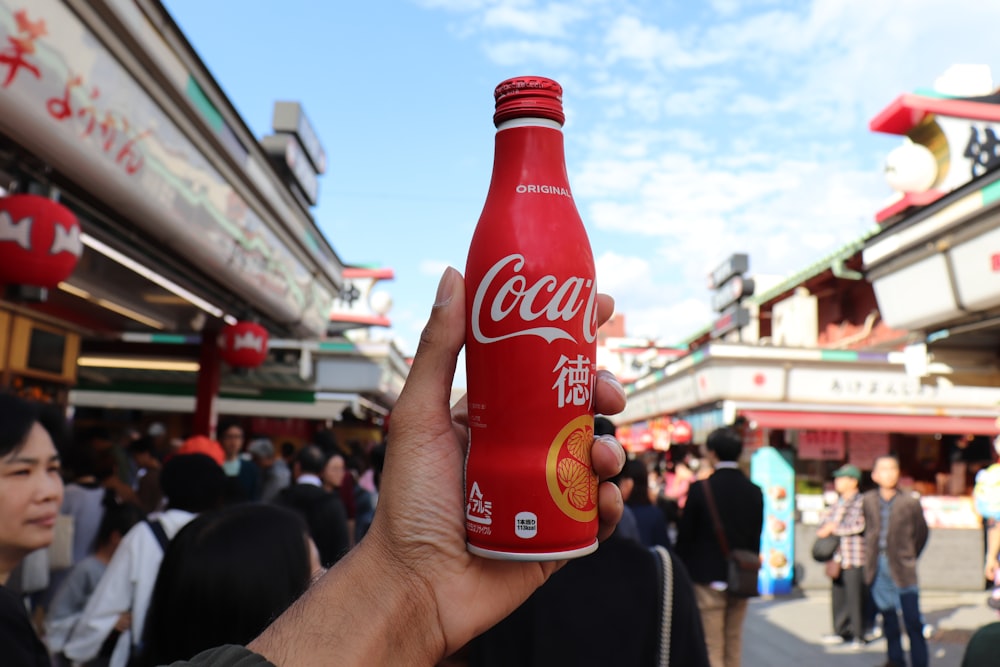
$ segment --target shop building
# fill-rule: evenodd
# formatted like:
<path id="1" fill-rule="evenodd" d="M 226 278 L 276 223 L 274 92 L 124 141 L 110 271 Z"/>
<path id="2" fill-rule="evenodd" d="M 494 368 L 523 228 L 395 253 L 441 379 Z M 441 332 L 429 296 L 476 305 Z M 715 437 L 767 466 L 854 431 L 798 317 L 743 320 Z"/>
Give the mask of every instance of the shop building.
<path id="1" fill-rule="evenodd" d="M 748 451 L 769 443 L 794 462 L 800 519 L 795 552 L 807 554 L 822 497 L 818 495 L 833 468 L 848 460 L 869 471 L 875 455 L 890 452 L 900 456 L 905 484 L 919 491 L 933 535 L 920 565 L 924 587 L 980 590 L 983 534 L 969 496 L 975 471 L 990 463 L 1000 415 L 1000 219 L 999 152 L 1000 104 L 987 69 L 958 67 L 937 82 L 934 90 L 900 96 L 871 121 L 871 130 L 906 136 L 906 143 L 889 157 L 887 176 L 900 195 L 875 216 L 880 227 L 748 302 L 749 320 L 734 334 L 715 339 L 710 325 L 687 341 L 690 353 L 629 385 L 629 406 L 619 422 L 625 434 L 648 431 L 651 424 L 680 418 L 691 424 L 696 444 L 713 429 L 743 417 L 748 420 Z M 797 558 L 800 585 L 827 585 L 820 572 L 805 558 Z"/>
<path id="2" fill-rule="evenodd" d="M 41 298 L 36 288 L 7 279 L 0 300 L 0 386 L 65 405 L 92 419 L 171 417 L 177 434 L 212 432 L 219 416 L 265 419 L 338 420 L 346 408 L 355 420 L 375 425 L 393 404 L 408 368 L 397 349 L 352 342 L 348 329 L 388 325 L 386 297 L 370 289 L 379 280 L 391 278 L 391 271 L 353 268 L 342 261 L 310 215 L 327 157 L 300 105 L 280 102 L 274 108 L 274 135 L 255 138 L 162 5 L 155 0 L 0 0 L 0 187 L 7 194 L 33 193 L 59 202 L 79 220 L 79 232 L 63 227 L 64 246 L 79 258 L 73 272 Z M 227 326 L 242 322 L 262 327 L 266 336 L 241 337 L 235 344 L 257 346 L 262 354 L 255 369 L 238 369 L 221 362 L 218 341 Z M 0 213 L 0 249 L 6 259 L 31 244 L 20 221 Z"/>

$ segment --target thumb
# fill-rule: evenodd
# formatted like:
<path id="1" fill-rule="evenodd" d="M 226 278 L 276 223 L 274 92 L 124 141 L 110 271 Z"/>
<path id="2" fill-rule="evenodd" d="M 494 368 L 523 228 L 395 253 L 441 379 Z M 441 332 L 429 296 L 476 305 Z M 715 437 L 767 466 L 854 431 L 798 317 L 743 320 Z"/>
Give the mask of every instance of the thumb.
<path id="1" fill-rule="evenodd" d="M 441 279 L 430 317 L 421 334 L 419 345 L 400 398 L 395 409 L 393 423 L 403 416 L 406 424 L 425 423 L 430 417 L 443 419 L 442 426 L 447 427 L 450 423 L 449 407 L 452 387 L 458 354 L 464 343 L 466 326 L 465 317 L 465 292 L 464 279 L 457 270 L 448 266 Z"/>

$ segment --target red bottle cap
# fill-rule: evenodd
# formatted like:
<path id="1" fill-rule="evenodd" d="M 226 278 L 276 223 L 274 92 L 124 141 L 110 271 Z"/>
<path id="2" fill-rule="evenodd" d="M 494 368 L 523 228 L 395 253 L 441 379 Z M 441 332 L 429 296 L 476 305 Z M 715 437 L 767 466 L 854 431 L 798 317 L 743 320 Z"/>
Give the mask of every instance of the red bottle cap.
<path id="1" fill-rule="evenodd" d="M 562 88 L 556 81 L 542 77 L 525 76 L 508 79 L 499 84 L 495 90 L 496 110 L 494 116 L 494 124 L 498 127 L 501 123 L 515 118 L 532 117 L 554 120 L 561 125 L 565 120 L 562 104 Z"/>

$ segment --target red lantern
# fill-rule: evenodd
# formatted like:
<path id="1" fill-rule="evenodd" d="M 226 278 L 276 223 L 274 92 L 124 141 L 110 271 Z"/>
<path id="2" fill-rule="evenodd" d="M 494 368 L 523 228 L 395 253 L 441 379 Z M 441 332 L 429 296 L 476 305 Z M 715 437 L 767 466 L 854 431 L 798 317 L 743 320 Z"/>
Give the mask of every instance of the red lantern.
<path id="1" fill-rule="evenodd" d="M 266 360 L 269 334 L 266 329 L 257 323 L 243 321 L 224 327 L 219 338 L 219 345 L 223 361 L 232 367 L 254 368 L 259 366 Z"/>
<path id="2" fill-rule="evenodd" d="M 675 420 L 672 425 L 671 436 L 671 440 L 672 444 L 688 444 L 692 441 L 693 435 L 693 429 L 689 422 L 682 420 Z"/>
<path id="3" fill-rule="evenodd" d="M 53 289 L 72 273 L 82 253 L 82 245 L 79 222 L 74 214 L 66 207 L 48 198 L 30 194 L 16 194 L 0 198 L 0 284 L 15 285 L 27 285 Z"/>

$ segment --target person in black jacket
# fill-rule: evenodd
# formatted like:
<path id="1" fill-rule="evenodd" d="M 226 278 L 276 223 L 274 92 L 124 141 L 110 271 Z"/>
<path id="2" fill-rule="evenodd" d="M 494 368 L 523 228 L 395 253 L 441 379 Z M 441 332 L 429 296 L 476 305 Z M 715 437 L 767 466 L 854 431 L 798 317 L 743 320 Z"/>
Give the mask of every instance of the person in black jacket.
<path id="1" fill-rule="evenodd" d="M 327 458 L 317 446 L 309 445 L 299 451 L 294 466 L 295 483 L 282 491 L 276 501 L 299 512 L 306 521 L 310 534 L 318 549 L 323 567 L 331 567 L 349 550 L 349 537 L 346 511 L 340 497 L 325 490 L 322 485 L 321 476 Z"/>
<path id="2" fill-rule="evenodd" d="M 705 497 L 705 484 L 710 487 L 729 548 L 759 552 L 763 518 L 763 495 L 759 487 L 752 483 L 736 465 L 742 451 L 742 439 L 734 429 L 724 428 L 713 431 L 707 439 L 708 456 L 715 470 L 711 477 L 690 487 L 687 503 L 678 528 L 677 552 L 686 565 L 693 581 L 712 667 L 738 667 L 741 659 L 742 628 L 749 600 L 728 595 L 726 589 L 728 568 Z"/>
<path id="3" fill-rule="evenodd" d="M 550 665 L 648 667 L 656 666 L 663 622 L 661 616 L 662 592 L 659 582 L 659 564 L 650 549 L 616 531 L 591 555 L 570 561 L 513 613 L 473 642 L 469 649 L 470 667 L 546 667 Z M 690 578 L 681 560 L 671 556 L 673 564 L 672 592 L 673 596 L 669 646 L 670 664 L 691 667 L 709 667 L 704 636 Z M 615 610 L 611 613 L 594 613 L 596 609 Z"/>

